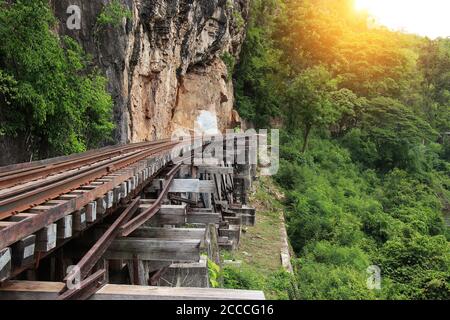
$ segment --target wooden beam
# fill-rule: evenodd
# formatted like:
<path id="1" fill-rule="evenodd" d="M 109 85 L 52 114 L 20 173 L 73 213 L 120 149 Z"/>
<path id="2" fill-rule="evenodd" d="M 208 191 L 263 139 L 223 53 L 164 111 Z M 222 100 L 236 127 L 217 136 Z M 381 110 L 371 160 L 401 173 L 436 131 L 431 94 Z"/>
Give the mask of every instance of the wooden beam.
<path id="1" fill-rule="evenodd" d="M 214 181 L 209 180 L 187 179 L 174 179 L 168 193 L 213 193 L 215 189 Z M 149 191 L 158 190 L 160 189 L 160 183 L 161 179 L 156 179 L 152 181 L 152 185 L 149 189 Z"/>
<path id="2" fill-rule="evenodd" d="M 185 203 L 181 205 L 162 205 L 158 213 L 164 215 L 168 214 L 185 215 L 187 211 L 187 207 Z M 139 208 L 142 211 L 152 207 L 151 203 L 147 204 L 141 204 Z"/>
<path id="3" fill-rule="evenodd" d="M 81 210 L 74 212 L 73 217 L 73 230 L 77 232 L 83 231 L 87 226 L 86 211 L 83 207 Z"/>
<path id="4" fill-rule="evenodd" d="M 33 262 L 34 258 L 36 243 L 36 235 L 31 235 L 19 241 L 12 246 L 12 256 L 13 264 L 15 268 L 20 268 Z"/>
<path id="5" fill-rule="evenodd" d="M 0 282 L 5 280 L 9 278 L 11 273 L 12 264 L 12 260 L 11 249 L 9 248 L 5 248 L 0 250 Z"/>
<path id="6" fill-rule="evenodd" d="M 56 247 L 57 233 L 57 224 L 55 223 L 45 227 L 38 232 L 36 234 L 36 251 L 41 252 L 48 252 Z"/>
<path id="7" fill-rule="evenodd" d="M 86 213 L 86 217 L 87 223 L 94 223 L 97 219 L 97 202 L 95 201 L 90 203 L 85 207 Z"/>
<path id="8" fill-rule="evenodd" d="M 102 216 L 106 213 L 107 207 L 106 196 L 99 198 L 96 200 L 97 206 L 97 214 L 98 216 Z"/>
<path id="9" fill-rule="evenodd" d="M 107 284 L 92 296 L 90 300 L 220 300 L 265 300 L 264 292 L 260 291 L 225 289 L 199 288 L 182 288 L 160 287 L 117 285 Z M 58 294 L 64 287 L 64 283 L 46 282 L 14 281 L 10 281 L 0 288 L 0 300 L 54 300 Z"/>
<path id="10" fill-rule="evenodd" d="M 202 173 L 213 174 L 218 174 L 223 175 L 230 174 L 234 174 L 234 168 L 232 167 L 211 166 L 204 165 L 199 165 L 198 168 L 198 173 L 204 174 Z"/>
<path id="11" fill-rule="evenodd" d="M 198 261 L 200 258 L 200 240 L 177 240 L 155 239 L 131 238 L 123 238 L 121 239 L 114 240 L 105 255 L 105 258 L 109 260 L 131 260 L 135 257 L 141 260 L 150 261 L 154 260 L 159 261 L 177 261 L 181 262 Z"/>
<path id="12" fill-rule="evenodd" d="M 205 235 L 206 229 L 202 228 L 169 228 L 147 227 L 142 227 L 132 233 L 129 237 L 144 238 L 154 238 L 171 240 L 185 240 L 189 239 L 194 240 L 202 240 Z"/>
<path id="13" fill-rule="evenodd" d="M 72 237 L 73 233 L 73 217 L 72 215 L 68 215 L 61 219 L 57 222 L 57 239 L 62 240 L 68 239 Z"/>
<path id="14" fill-rule="evenodd" d="M 206 224 L 204 225 L 211 224 L 219 224 L 221 220 L 221 215 L 218 213 L 214 213 L 194 212 L 190 212 L 192 213 L 188 213 L 186 221 L 189 224 Z"/>

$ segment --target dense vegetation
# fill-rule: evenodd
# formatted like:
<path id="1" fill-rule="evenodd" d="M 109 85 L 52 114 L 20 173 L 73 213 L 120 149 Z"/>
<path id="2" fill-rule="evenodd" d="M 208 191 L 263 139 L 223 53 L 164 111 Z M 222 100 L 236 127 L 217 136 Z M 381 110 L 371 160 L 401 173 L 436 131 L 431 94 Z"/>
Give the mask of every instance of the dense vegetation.
<path id="1" fill-rule="evenodd" d="M 290 240 L 298 257 L 295 262 L 299 299 L 450 299 L 450 234 L 443 221 L 443 213 L 450 211 L 450 137 L 444 134 L 450 132 L 450 39 L 433 40 L 391 31 L 381 27 L 372 28 L 367 16 L 354 11 L 352 0 L 254 0 L 248 34 L 241 60 L 235 72 L 237 103 L 241 115 L 259 127 L 279 126 L 282 130 L 281 169 L 275 179 L 286 192 L 285 206 Z M 370 290 L 367 285 L 367 268 L 373 265 L 380 267 L 382 279 L 381 290 Z"/>
<path id="2" fill-rule="evenodd" d="M 27 141 L 28 152 L 38 158 L 84 151 L 108 140 L 114 127 L 111 120 L 113 102 L 106 90 L 107 79 L 91 65 L 90 60 L 75 41 L 68 37 L 59 37 L 53 30 L 57 22 L 48 5 L 48 1 L 41 0 L 23 1 L 0 1 L 0 137 L 17 138 Z"/>

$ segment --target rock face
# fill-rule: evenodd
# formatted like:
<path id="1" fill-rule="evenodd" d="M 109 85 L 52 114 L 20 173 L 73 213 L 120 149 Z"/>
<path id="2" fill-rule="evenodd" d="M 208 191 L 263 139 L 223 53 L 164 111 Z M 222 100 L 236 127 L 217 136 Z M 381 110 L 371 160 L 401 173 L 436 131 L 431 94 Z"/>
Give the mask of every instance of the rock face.
<path id="1" fill-rule="evenodd" d="M 215 119 L 220 130 L 230 127 L 238 119 L 233 109 L 234 102 L 232 82 L 228 80 L 228 69 L 221 57 L 238 57 L 244 36 L 245 23 L 248 15 L 249 0 L 120 0 L 130 10 L 133 17 L 129 19 L 123 18 L 120 27 L 100 26 L 96 20 L 106 4 L 112 2 L 104 0 L 52 0 L 52 5 L 55 14 L 60 21 L 57 32 L 74 37 L 93 58 L 95 63 L 104 71 L 109 80 L 109 89 L 115 100 L 114 118 L 117 124 L 116 137 L 117 142 L 136 142 L 168 137 L 174 132 L 181 131 L 188 132 L 201 125 L 197 119 L 206 112 Z M 70 5 L 77 5 L 81 10 L 81 29 L 71 31 L 66 24 L 71 14 L 67 10 Z"/>

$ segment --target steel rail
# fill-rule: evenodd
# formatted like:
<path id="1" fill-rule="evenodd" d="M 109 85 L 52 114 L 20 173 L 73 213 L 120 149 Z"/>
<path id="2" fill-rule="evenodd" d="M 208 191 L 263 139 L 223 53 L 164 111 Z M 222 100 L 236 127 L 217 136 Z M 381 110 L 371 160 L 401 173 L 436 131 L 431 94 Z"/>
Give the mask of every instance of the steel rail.
<path id="1" fill-rule="evenodd" d="M 59 295 L 55 300 L 86 300 L 88 299 L 106 284 L 105 280 L 106 270 L 102 269 L 95 273 L 79 283 L 77 288 L 71 289 L 64 292 Z"/>
<path id="2" fill-rule="evenodd" d="M 87 167 L 81 169 L 81 168 L 63 176 L 58 176 L 51 178 L 46 179 L 43 181 L 39 181 L 34 184 L 28 185 L 21 188 L 16 188 L 6 192 L 0 193 L 0 201 L 6 199 L 22 194 L 35 189 L 38 187 L 44 187 L 58 182 L 68 178 L 77 176 L 94 169 L 103 166 L 107 164 L 112 164 L 116 161 L 123 159 L 132 155 L 137 154 L 142 151 L 134 151 L 136 152 L 129 153 L 115 159 L 112 159 L 107 162 L 100 162 Z"/>
<path id="3" fill-rule="evenodd" d="M 118 176 L 112 176 L 110 181 L 108 181 L 89 192 L 81 194 L 76 198 L 68 200 L 61 204 L 44 211 L 30 218 L 24 219 L 5 228 L 0 229 L 0 248 L 4 248 L 11 245 L 29 235 L 38 231 L 44 227 L 59 220 L 68 214 L 80 209 L 90 202 L 94 201 L 121 183 L 127 180 L 134 175 L 144 164 L 140 161 L 130 166 L 128 171 L 117 171 Z M 152 158 L 159 157 L 166 153 L 167 155 L 167 151 L 162 151 L 150 157 Z M 144 188 L 140 186 L 137 190 L 141 190 Z M 134 192 L 135 196 L 140 192 Z"/>
<path id="4" fill-rule="evenodd" d="M 160 152 L 169 150 L 179 143 L 172 142 L 165 145 L 140 152 L 123 158 L 90 170 L 72 177 L 66 178 L 46 186 L 35 188 L 32 190 L 0 201 L 0 220 L 4 219 L 13 215 L 14 213 L 29 209 L 36 205 L 57 197 L 61 195 L 69 192 L 85 184 L 95 180 L 113 172 L 124 168 L 155 154 Z"/>
<path id="5" fill-rule="evenodd" d="M 78 153 L 65 156 L 62 156 L 29 162 L 7 165 L 0 168 L 0 176 L 8 175 L 10 172 L 14 172 L 18 173 L 22 172 L 26 170 L 32 170 L 55 164 L 67 162 L 89 156 L 110 151 L 118 150 L 125 147 L 131 144 L 118 144 L 115 145 L 104 147 L 97 149 L 93 149 L 82 153 Z M 140 142 L 138 143 L 134 143 L 134 145 L 143 145 L 149 142 Z"/>
<path id="6" fill-rule="evenodd" d="M 5 188 L 17 185 L 35 179 L 49 176 L 49 175 L 65 171 L 74 169 L 110 158 L 121 155 L 125 153 L 165 143 L 167 141 L 161 140 L 163 141 L 157 141 L 139 144 L 135 144 L 130 146 L 123 146 L 111 151 L 100 152 L 95 154 L 81 157 L 77 159 L 64 161 L 45 166 L 41 166 L 33 169 L 23 169 L 1 173 L 0 174 L 0 188 Z"/>
<path id="7" fill-rule="evenodd" d="M 118 161 L 145 151 L 144 149 L 139 151 L 135 151 L 118 157 L 114 159 L 111 159 L 108 161 L 96 163 L 88 167 L 81 169 L 81 168 L 66 175 L 62 176 L 57 176 L 53 178 L 38 182 L 36 184 L 28 185 L 24 187 L 11 190 L 8 192 L 0 193 L 0 201 L 9 198 L 11 198 L 17 195 L 23 194 L 38 187 L 44 187 L 58 182 L 68 178 L 77 176 L 90 171 L 96 168 L 98 168 L 109 164 L 113 164 Z"/>
<path id="8" fill-rule="evenodd" d="M 127 223 L 120 227 L 120 236 L 125 237 L 129 235 L 141 226 L 150 219 L 159 211 L 161 207 L 162 201 L 168 192 L 175 176 L 181 168 L 181 164 L 177 164 L 166 176 L 165 185 L 160 194 L 156 200 L 152 205 L 152 206 L 142 212 L 137 216 Z"/>
<path id="9" fill-rule="evenodd" d="M 101 237 L 76 265 L 72 270 L 72 272 L 67 275 L 64 281 L 71 283 L 79 276 L 82 281 L 90 272 L 95 265 L 103 255 L 117 236 L 119 233 L 119 227 L 128 221 L 135 214 L 139 207 L 141 198 L 137 197 L 127 208 L 103 234 Z"/>

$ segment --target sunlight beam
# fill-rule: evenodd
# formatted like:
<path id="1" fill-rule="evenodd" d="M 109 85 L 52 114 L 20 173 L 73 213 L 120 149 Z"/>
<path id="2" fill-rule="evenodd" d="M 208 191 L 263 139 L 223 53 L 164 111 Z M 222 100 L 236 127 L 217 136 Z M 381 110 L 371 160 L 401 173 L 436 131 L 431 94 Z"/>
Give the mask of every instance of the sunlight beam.
<path id="1" fill-rule="evenodd" d="M 380 24 L 394 30 L 403 31 L 433 38 L 450 36 L 450 20 L 448 17 L 450 13 L 450 1 L 448 0 L 355 0 L 355 9 L 359 11 L 366 11 Z"/>

